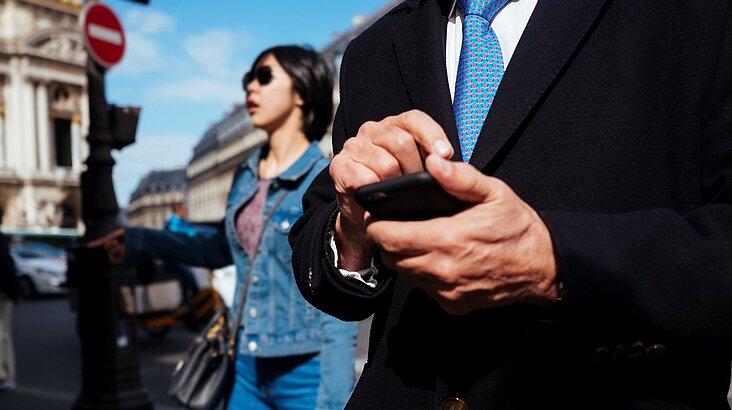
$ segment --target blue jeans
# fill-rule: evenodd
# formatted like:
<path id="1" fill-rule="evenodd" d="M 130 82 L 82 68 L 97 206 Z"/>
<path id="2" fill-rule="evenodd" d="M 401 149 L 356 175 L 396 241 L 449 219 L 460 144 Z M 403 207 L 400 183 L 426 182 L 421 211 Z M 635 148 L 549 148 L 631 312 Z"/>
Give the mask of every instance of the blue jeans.
<path id="1" fill-rule="evenodd" d="M 247 410 L 294 409 L 311 410 L 316 408 L 316 401 L 320 380 L 320 360 L 318 354 L 299 355 L 269 358 L 261 358 L 237 354 L 235 381 L 228 405 L 227 410 Z"/>

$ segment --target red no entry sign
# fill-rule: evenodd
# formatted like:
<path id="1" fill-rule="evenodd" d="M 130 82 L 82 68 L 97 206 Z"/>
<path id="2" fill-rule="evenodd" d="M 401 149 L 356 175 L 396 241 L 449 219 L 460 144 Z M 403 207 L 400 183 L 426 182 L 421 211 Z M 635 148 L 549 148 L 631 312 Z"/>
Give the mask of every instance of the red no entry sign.
<path id="1" fill-rule="evenodd" d="M 83 9 L 81 16 L 81 23 L 84 41 L 88 51 L 94 60 L 101 65 L 108 68 L 120 62 L 123 56 L 125 48 L 125 37 L 123 28 L 118 18 L 111 8 L 99 2 L 88 2 Z"/>

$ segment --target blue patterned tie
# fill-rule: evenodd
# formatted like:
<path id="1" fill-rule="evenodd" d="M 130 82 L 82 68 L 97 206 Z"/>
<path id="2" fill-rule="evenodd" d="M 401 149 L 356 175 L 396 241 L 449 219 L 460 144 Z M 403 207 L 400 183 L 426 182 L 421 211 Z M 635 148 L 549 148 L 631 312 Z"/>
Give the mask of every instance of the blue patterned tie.
<path id="1" fill-rule="evenodd" d="M 453 103 L 463 161 L 468 164 L 478 137 L 504 73 L 503 57 L 497 36 L 489 25 L 495 14 L 510 0 L 458 0 L 463 13 L 463 37 L 457 76 L 455 94 Z"/>

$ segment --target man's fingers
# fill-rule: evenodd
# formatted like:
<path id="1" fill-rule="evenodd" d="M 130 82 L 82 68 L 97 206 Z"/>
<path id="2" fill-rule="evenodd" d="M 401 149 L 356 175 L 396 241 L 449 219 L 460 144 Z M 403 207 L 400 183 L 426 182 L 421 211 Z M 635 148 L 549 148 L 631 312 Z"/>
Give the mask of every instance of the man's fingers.
<path id="1" fill-rule="evenodd" d="M 501 191 L 507 187 L 503 182 L 496 178 L 490 177 L 483 174 L 474 167 L 468 164 L 461 162 L 448 160 L 435 155 L 430 155 L 426 161 L 426 166 L 427 170 L 448 193 L 467 203 L 476 203 L 487 202 L 496 197 Z"/>
<path id="2" fill-rule="evenodd" d="M 412 110 L 377 122 L 373 121 L 366 122 L 360 127 L 356 136 L 346 141 L 341 152 L 334 157 L 331 163 L 330 172 L 339 193 L 349 193 L 362 185 L 424 170 L 423 160 L 429 153 L 447 158 L 452 156 L 453 150 L 442 128 L 433 119 L 423 112 Z"/>
<path id="3" fill-rule="evenodd" d="M 443 242 L 449 243 L 452 236 L 452 221 L 447 218 L 436 218 L 426 221 L 401 221 L 379 220 L 370 220 L 367 227 L 367 236 L 384 251 L 395 255 L 406 256 L 413 256 L 428 253 L 427 249 L 439 248 Z"/>
<path id="4" fill-rule="evenodd" d="M 350 194 L 358 188 L 363 185 L 380 181 L 379 175 L 371 168 L 344 156 L 337 156 L 333 158 L 329 171 L 337 192 L 343 194 Z"/>
<path id="5" fill-rule="evenodd" d="M 377 181 L 386 179 L 401 175 L 403 166 L 398 159 L 398 156 L 393 154 L 387 146 L 383 146 L 374 140 L 379 138 L 378 136 L 371 140 L 359 138 L 351 138 L 345 143 L 344 154 L 341 159 L 346 159 L 362 165 L 367 168 L 378 177 Z M 417 156 L 416 149 L 412 148 Z"/>
<path id="6" fill-rule="evenodd" d="M 427 114 L 418 110 L 412 110 L 392 117 L 387 117 L 385 121 L 404 130 L 412 136 L 425 155 L 434 154 L 444 158 L 450 158 L 453 154 L 453 150 L 445 133 L 441 126 Z"/>
<path id="7" fill-rule="evenodd" d="M 387 151 L 390 156 L 394 159 L 399 167 L 400 174 L 392 173 L 383 177 L 382 180 L 401 175 L 423 171 L 423 162 L 419 147 L 413 136 L 403 129 L 396 126 L 386 126 L 380 134 L 374 136 L 373 143 Z"/>
<path id="8" fill-rule="evenodd" d="M 438 140 L 437 147 L 443 147 L 438 150 L 445 155 L 451 155 L 451 148 L 442 129 L 437 123 L 424 113 L 417 111 L 411 111 L 402 114 L 385 118 L 379 122 L 372 121 L 366 122 L 359 128 L 357 136 L 347 140 L 341 153 L 351 157 L 374 170 L 383 180 L 403 174 L 408 174 L 423 171 L 423 158 L 434 150 L 433 146 Z M 381 148 L 377 152 L 372 148 Z M 392 168 L 398 166 L 397 172 Z M 383 163 L 388 159 L 388 163 Z"/>

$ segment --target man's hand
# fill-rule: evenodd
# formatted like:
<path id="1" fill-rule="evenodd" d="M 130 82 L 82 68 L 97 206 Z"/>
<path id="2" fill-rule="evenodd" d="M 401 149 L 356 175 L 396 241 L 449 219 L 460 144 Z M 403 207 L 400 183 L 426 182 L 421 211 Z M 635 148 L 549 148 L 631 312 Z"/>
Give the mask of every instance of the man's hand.
<path id="1" fill-rule="evenodd" d="M 380 249 L 383 262 L 416 286 L 422 288 L 436 300 L 447 313 L 462 315 L 479 309 L 508 305 L 520 301 L 548 306 L 559 298 L 556 281 L 557 271 L 551 239 L 547 228 L 534 210 L 524 202 L 502 180 L 484 175 L 472 166 L 459 162 L 448 161 L 431 154 L 426 160 L 426 168 L 447 192 L 472 205 L 456 215 L 418 222 L 368 221 L 367 235 Z"/>
<path id="2" fill-rule="evenodd" d="M 124 234 L 125 233 L 124 228 L 120 228 L 101 238 L 91 241 L 87 245 L 88 248 L 95 248 L 102 247 L 106 252 L 109 259 L 112 263 L 121 263 L 125 257 Z"/>
<path id="3" fill-rule="evenodd" d="M 373 251 L 373 244 L 366 235 L 364 210 L 357 203 L 353 197 L 353 192 L 361 186 L 397 176 L 424 171 L 424 158 L 431 153 L 446 158 L 452 157 L 453 150 L 443 130 L 433 119 L 423 112 L 414 110 L 396 116 L 388 117 L 378 122 L 366 122 L 359 130 L 356 136 L 346 141 L 342 151 L 333 158 L 330 167 L 330 173 L 335 185 L 339 210 L 335 228 L 335 239 L 339 254 L 339 267 L 355 271 L 369 266 Z"/>

